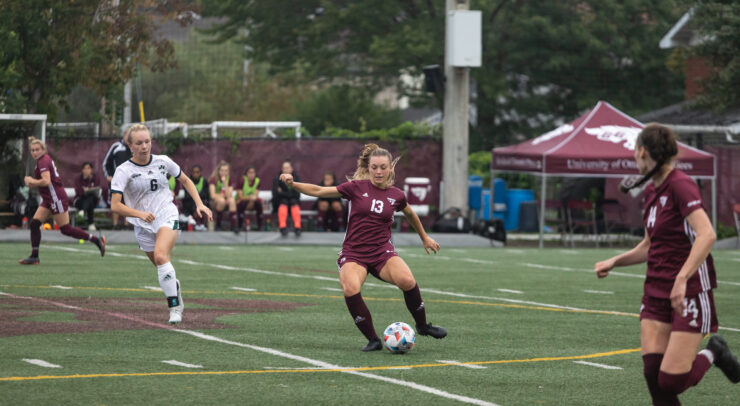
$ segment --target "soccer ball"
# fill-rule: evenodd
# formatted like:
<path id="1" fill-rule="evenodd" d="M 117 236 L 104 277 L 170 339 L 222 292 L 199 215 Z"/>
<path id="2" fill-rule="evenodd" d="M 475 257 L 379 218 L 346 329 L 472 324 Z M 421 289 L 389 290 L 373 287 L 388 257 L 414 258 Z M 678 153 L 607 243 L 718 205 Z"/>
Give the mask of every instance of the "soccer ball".
<path id="1" fill-rule="evenodd" d="M 395 322 L 388 326 L 384 331 L 383 338 L 385 346 L 391 353 L 400 354 L 406 353 L 412 349 L 415 343 L 415 332 L 408 324 L 401 322 Z"/>

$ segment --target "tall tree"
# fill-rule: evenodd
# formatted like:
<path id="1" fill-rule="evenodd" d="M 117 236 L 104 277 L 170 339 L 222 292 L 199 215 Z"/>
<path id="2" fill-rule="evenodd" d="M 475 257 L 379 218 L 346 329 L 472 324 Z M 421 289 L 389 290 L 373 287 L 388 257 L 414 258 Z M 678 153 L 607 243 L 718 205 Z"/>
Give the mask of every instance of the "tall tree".
<path id="1" fill-rule="evenodd" d="M 155 34 L 155 22 L 161 19 L 174 19 L 186 25 L 192 20 L 193 2 L 184 0 L 4 0 L 0 4 L 0 110 L 7 112 L 49 113 L 53 116 L 56 111 L 56 104 L 77 85 L 83 85 L 103 95 L 109 91 L 111 86 L 119 85 L 132 76 L 135 64 L 147 65 L 156 70 L 165 70 L 173 66 L 173 46 L 167 41 L 158 39 Z"/>
<path id="2" fill-rule="evenodd" d="M 658 50 L 657 43 L 679 16 L 675 0 L 568 0 L 543 2 L 534 0 L 471 0 L 471 9 L 481 10 L 483 15 L 483 67 L 471 70 L 477 89 L 478 126 L 471 134 L 472 151 L 537 134 L 577 115 L 600 99 L 608 100 L 630 113 L 638 113 L 681 100 L 681 77 L 665 67 L 666 52 Z M 301 0 L 202 0 L 204 14 L 225 17 L 225 23 L 213 30 L 222 40 L 235 38 L 247 45 L 247 57 L 269 63 L 274 73 L 300 71 L 305 81 L 359 85 L 377 89 L 395 82 L 402 95 L 410 95 L 415 103 L 433 104 L 433 98 L 422 90 L 422 81 L 410 82 L 399 80 L 403 73 L 418 78 L 424 65 L 444 63 L 445 2 L 412 0 L 339 1 Z"/>
<path id="3" fill-rule="evenodd" d="M 695 0 L 688 2 L 695 7 L 692 22 L 697 31 L 697 36 L 702 39 L 700 43 L 690 51 L 707 59 L 712 69 L 708 78 L 702 82 L 704 92 L 698 98 L 699 105 L 721 111 L 740 106 L 740 2 L 729 0 Z"/>

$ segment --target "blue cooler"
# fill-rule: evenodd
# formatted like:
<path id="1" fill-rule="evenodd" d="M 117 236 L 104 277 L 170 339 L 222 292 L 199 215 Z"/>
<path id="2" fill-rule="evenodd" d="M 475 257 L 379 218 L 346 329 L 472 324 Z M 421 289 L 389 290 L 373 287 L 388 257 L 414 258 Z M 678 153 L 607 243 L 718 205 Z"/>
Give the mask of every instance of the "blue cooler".
<path id="1" fill-rule="evenodd" d="M 519 210 L 521 202 L 530 201 L 534 201 L 534 191 L 526 189 L 508 189 L 506 202 L 508 211 L 505 219 L 504 219 L 506 231 L 517 230 L 519 227 Z"/>
<path id="2" fill-rule="evenodd" d="M 494 216 L 505 221 L 507 214 L 507 194 L 506 183 L 503 179 L 496 178 L 494 181 L 494 204 Z M 487 188 L 482 191 L 482 197 L 483 203 L 479 214 L 479 218 L 489 220 L 490 218 L 490 189 Z"/>
<path id="3" fill-rule="evenodd" d="M 477 175 L 470 175 L 469 178 L 469 184 L 468 182 L 469 192 L 468 201 L 470 210 L 474 210 L 477 211 L 481 209 L 482 201 L 482 186 L 483 184 L 482 177 Z"/>

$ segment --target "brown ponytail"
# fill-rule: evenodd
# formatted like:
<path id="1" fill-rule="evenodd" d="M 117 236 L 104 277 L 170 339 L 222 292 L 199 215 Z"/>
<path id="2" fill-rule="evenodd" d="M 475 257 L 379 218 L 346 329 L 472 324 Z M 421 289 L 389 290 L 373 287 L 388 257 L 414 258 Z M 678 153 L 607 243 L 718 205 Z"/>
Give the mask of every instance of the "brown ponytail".
<path id="1" fill-rule="evenodd" d="M 394 159 L 391 153 L 387 150 L 378 146 L 377 144 L 366 144 L 363 149 L 357 161 L 357 168 L 355 172 L 351 177 L 346 178 L 350 181 L 355 180 L 370 179 L 369 166 L 370 158 L 374 156 L 384 156 L 388 158 L 391 168 L 391 172 L 389 178 L 384 186 L 387 187 L 393 185 L 395 181 L 395 173 L 394 168 L 400 157 Z"/>
<path id="2" fill-rule="evenodd" d="M 638 136 L 636 142 L 636 148 L 644 147 L 650 156 L 657 164 L 635 184 L 630 186 L 620 185 L 620 189 L 624 194 L 631 189 L 641 186 L 656 174 L 663 166 L 671 161 L 678 153 L 678 146 L 675 135 L 668 127 L 654 123 L 650 123 L 644 127 Z"/>

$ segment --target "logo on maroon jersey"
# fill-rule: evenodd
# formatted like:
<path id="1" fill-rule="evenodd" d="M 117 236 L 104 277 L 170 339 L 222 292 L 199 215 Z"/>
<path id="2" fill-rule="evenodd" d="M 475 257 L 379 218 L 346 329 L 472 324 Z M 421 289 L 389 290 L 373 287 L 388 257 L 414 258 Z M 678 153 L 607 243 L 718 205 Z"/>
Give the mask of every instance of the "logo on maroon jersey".
<path id="1" fill-rule="evenodd" d="M 667 201 L 667 196 L 661 196 L 660 198 L 660 202 L 663 208 L 664 206 L 665 208 L 665 205 Z"/>
<path id="2" fill-rule="evenodd" d="M 362 197 L 369 197 L 368 193 L 366 192 L 362 194 Z"/>
<path id="3" fill-rule="evenodd" d="M 393 204 L 397 201 L 396 200 L 389 197 L 386 199 L 391 203 L 389 204 Z"/>

